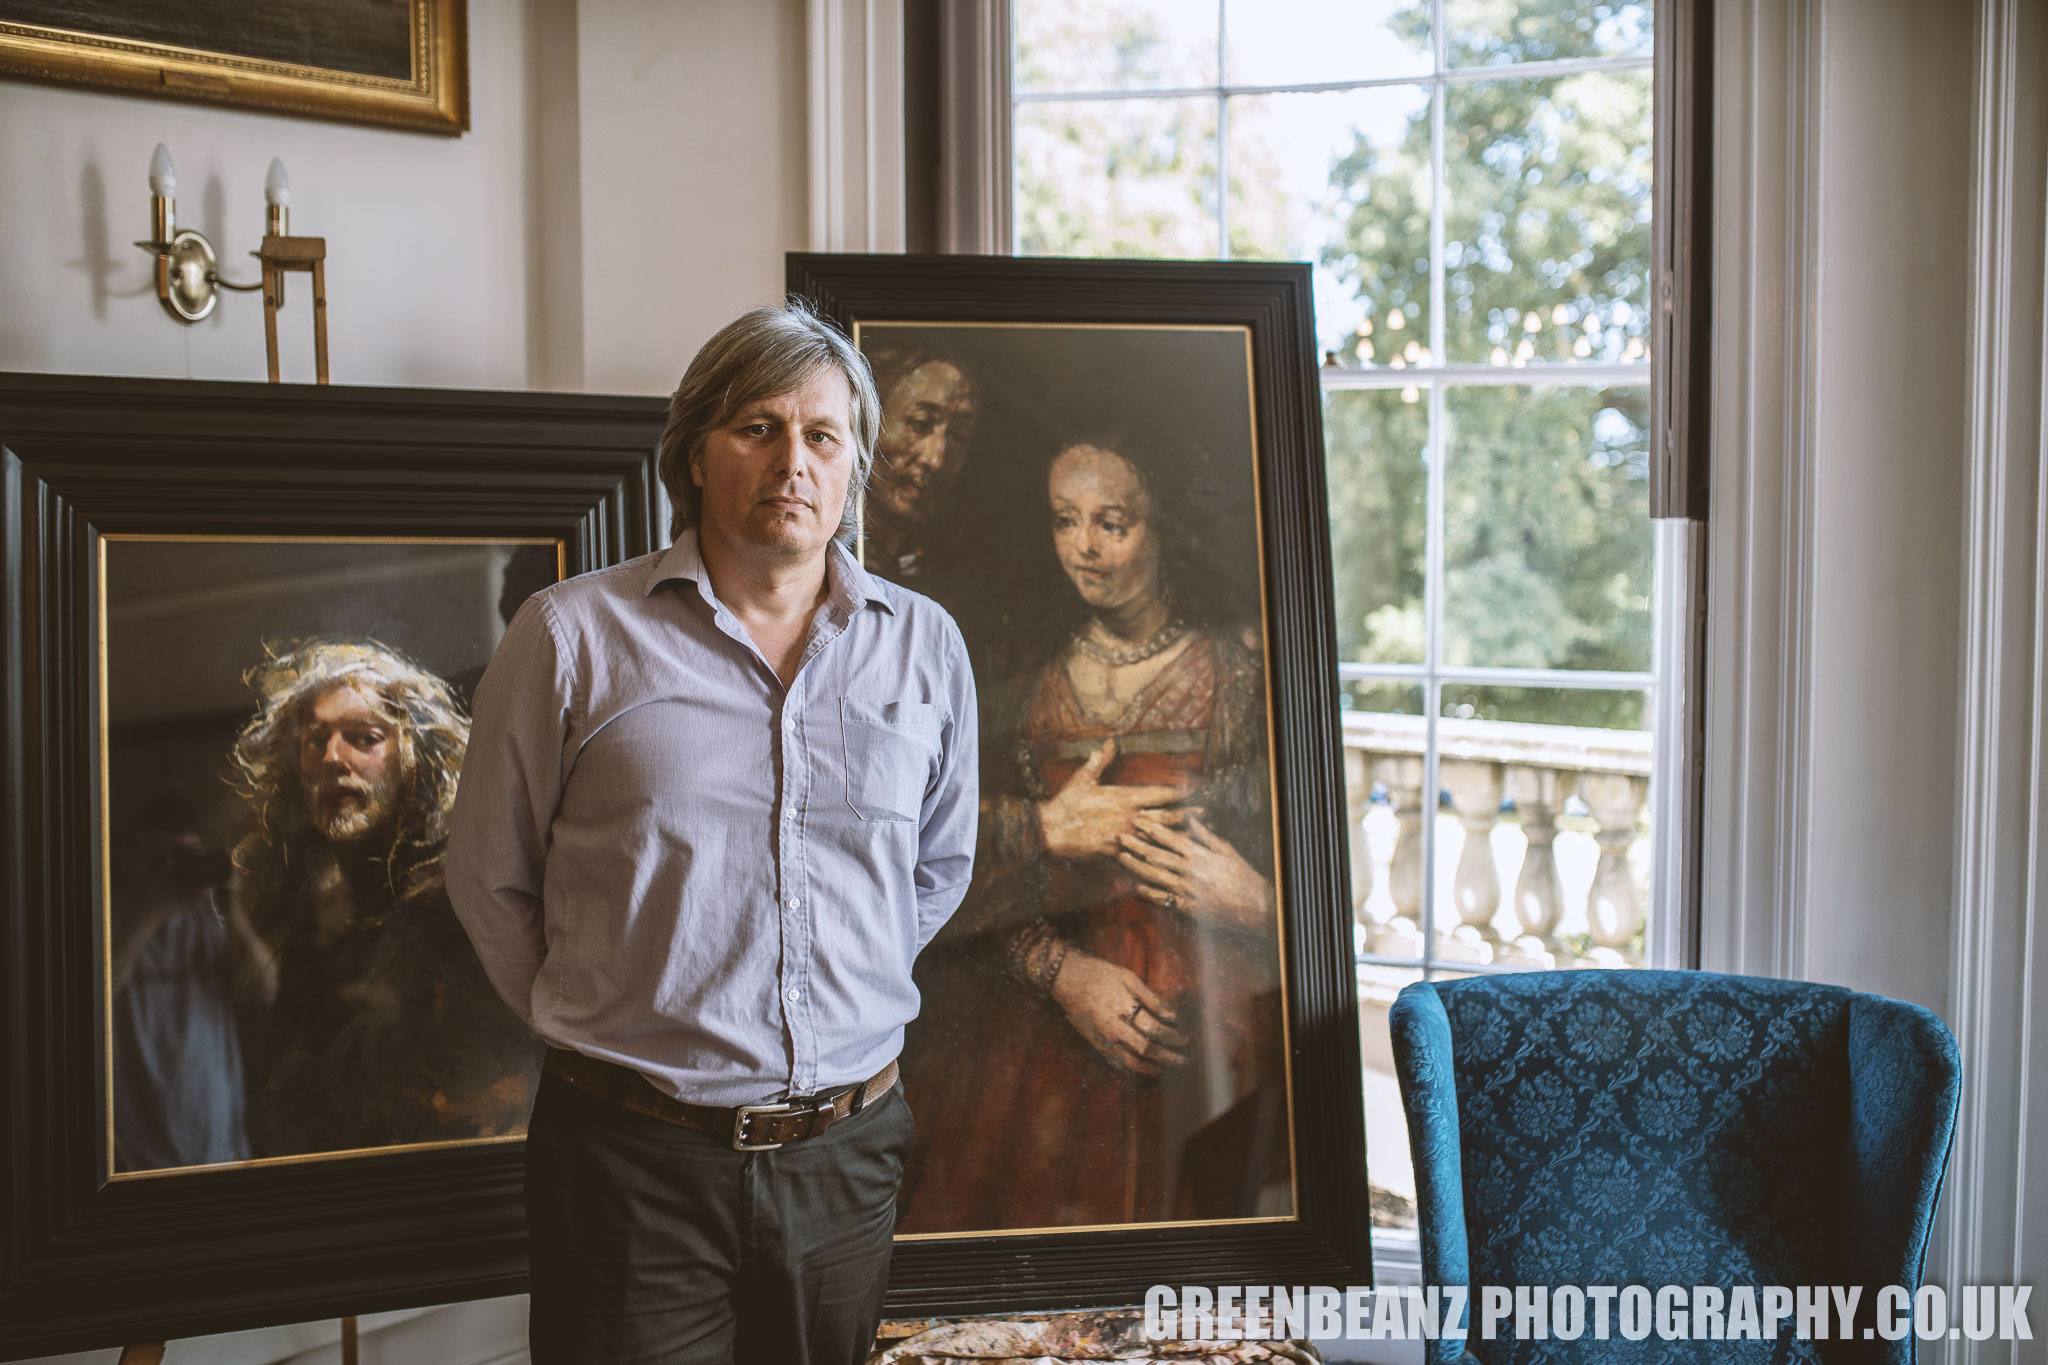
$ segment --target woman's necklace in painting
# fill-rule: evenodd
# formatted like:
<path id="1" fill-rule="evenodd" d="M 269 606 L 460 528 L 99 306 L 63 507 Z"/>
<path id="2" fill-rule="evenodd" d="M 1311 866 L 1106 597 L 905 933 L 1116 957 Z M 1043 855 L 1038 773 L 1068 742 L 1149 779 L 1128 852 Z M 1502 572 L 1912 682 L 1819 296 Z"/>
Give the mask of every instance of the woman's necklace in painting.
<path id="1" fill-rule="evenodd" d="M 1148 639 L 1137 644 L 1120 648 L 1108 646 L 1093 638 L 1095 625 L 1076 637 L 1076 646 L 1089 658 L 1107 668 L 1126 667 L 1153 658 L 1172 646 L 1186 633 L 1186 625 L 1177 619 L 1171 619 Z"/>

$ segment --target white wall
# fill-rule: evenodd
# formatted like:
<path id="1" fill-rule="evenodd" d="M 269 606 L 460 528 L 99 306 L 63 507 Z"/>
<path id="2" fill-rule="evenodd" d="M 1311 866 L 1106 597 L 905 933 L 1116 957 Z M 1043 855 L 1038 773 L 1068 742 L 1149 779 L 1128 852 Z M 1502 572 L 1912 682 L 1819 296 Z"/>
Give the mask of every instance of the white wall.
<path id="1" fill-rule="evenodd" d="M 730 0 L 717 4 L 676 4 L 669 0 L 603 0 L 582 5 L 579 16 L 582 353 L 581 386 L 595 391 L 668 393 L 705 335 L 739 311 L 781 296 L 784 252 L 808 246 L 805 21 L 803 0 Z"/>
<path id="2" fill-rule="evenodd" d="M 1754 0 L 1717 9 L 1713 489 L 1710 522 L 1702 966 L 1830 981 L 1947 1009 L 1956 864 L 1956 788 L 1967 456 L 1972 54 L 1968 27 L 1936 0 Z"/>
<path id="3" fill-rule="evenodd" d="M 1827 5 L 1821 100 L 1819 382 L 1814 451 L 1806 975 L 1946 1009 L 1955 847 L 1954 810 L 1968 408 L 1965 387 L 1970 258 L 1971 26 L 1946 7 L 1919 0 L 1854 0 Z"/>
<path id="4" fill-rule="evenodd" d="M 128 243 L 149 234 L 146 170 L 154 143 L 165 141 L 178 163 L 180 220 L 212 238 L 229 278 L 254 280 L 267 162 L 282 155 L 293 178 L 292 229 L 327 238 L 331 372 L 335 383 L 667 393 L 699 340 L 740 308 L 780 294 L 783 251 L 807 245 L 803 0 L 483 0 L 470 6 L 471 132 L 456 139 L 19 82 L 0 82 L 0 236 L 10 255 L 0 275 L 0 370 L 262 380 L 265 375 L 260 299 L 228 294 L 206 322 L 186 327 L 164 314 L 150 287 L 150 258 Z M 311 380 L 311 326 L 304 278 L 291 279 L 279 326 L 286 379 Z"/>
<path id="5" fill-rule="evenodd" d="M 526 1298 L 518 1296 L 370 1315 L 359 1318 L 359 1365 L 526 1365 Z M 169 1344 L 164 1365 L 341 1365 L 340 1323 L 333 1319 L 180 1340 Z M 119 1365 L 120 1350 L 106 1349 L 24 1361 L 18 1365 Z"/>

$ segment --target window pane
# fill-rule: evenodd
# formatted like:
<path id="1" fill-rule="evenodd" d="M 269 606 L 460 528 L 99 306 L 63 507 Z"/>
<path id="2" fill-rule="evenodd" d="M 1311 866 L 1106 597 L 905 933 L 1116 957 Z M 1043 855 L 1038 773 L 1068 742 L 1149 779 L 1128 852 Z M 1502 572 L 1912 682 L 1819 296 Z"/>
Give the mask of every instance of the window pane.
<path id="1" fill-rule="evenodd" d="M 1652 55 L 1652 4 L 1645 0 L 1445 0 L 1446 54 L 1453 67 L 1583 58 Z"/>
<path id="2" fill-rule="evenodd" d="M 1443 688 L 1443 716 L 1454 719 L 1526 725 L 1583 727 L 1642 732 L 1648 731 L 1650 714 L 1647 693 L 1632 690 L 1578 689 L 1446 683 Z"/>
<path id="3" fill-rule="evenodd" d="M 1339 699 L 1340 712 L 1350 713 L 1420 717 L 1426 713 L 1422 685 L 1392 680 L 1376 679 L 1347 679 L 1340 684 Z"/>
<path id="4" fill-rule="evenodd" d="M 1229 104 L 1230 227 L 1232 256 L 1250 259 L 1307 260 L 1316 263 L 1316 314 L 1321 350 L 1338 350 L 1345 363 L 1383 362 L 1407 350 L 1413 364 L 1428 341 L 1427 319 L 1430 194 L 1427 86 L 1404 86 L 1349 92 L 1232 97 Z M 1402 327 L 1390 329 L 1390 317 L 1398 309 Z"/>
<path id="5" fill-rule="evenodd" d="M 1428 4 L 1404 3 L 1400 0 L 1231 0 L 1226 9 L 1226 77 L 1232 85 L 1305 84 L 1431 74 L 1432 67 Z"/>
<path id="6" fill-rule="evenodd" d="M 1013 0 L 1014 49 L 1013 82 L 1018 93 L 1183 88 L 1217 85 L 1219 78 L 1217 63 L 1218 11 L 1212 0 Z"/>
<path id="7" fill-rule="evenodd" d="M 1445 685 L 1438 737 L 1446 808 L 1438 826 L 1438 918 L 1441 953 L 1460 960 L 1533 968 L 1640 965 L 1652 855 L 1647 798 L 1653 751 L 1642 694 L 1557 689 L 1473 688 Z M 1588 727 L 1582 718 L 1599 716 L 1621 696 L 1634 699 L 1639 729 Z M 1489 855 L 1475 861 L 1466 853 L 1475 843 Z M 1517 719 L 1489 719 L 1492 710 Z"/>
<path id="8" fill-rule="evenodd" d="M 1452 362 L 1503 364 L 1580 360 L 1642 360 L 1647 344 L 1651 193 L 1651 88 L 1647 69 L 1534 80 L 1488 80 L 1450 85 L 1446 91 L 1446 340 Z"/>
<path id="9" fill-rule="evenodd" d="M 1324 406 L 1326 465 L 1329 491 L 1339 655 L 1346 662 L 1421 663 L 1425 657 L 1424 579 L 1426 570 L 1427 404 L 1416 390 L 1340 390 L 1327 393 Z"/>
<path id="10" fill-rule="evenodd" d="M 1446 684 L 1441 694 L 1440 769 L 1449 808 L 1439 818 L 1438 925 L 1449 931 L 1444 954 L 1522 969 L 1641 965 L 1653 851 L 1646 807 L 1653 746 L 1645 692 Z M 1465 843 L 1482 837 L 1490 856 L 1491 879 L 1464 859 Z M 1473 928 L 1487 902 L 1496 908 L 1481 928 Z M 1489 826 L 1483 812 L 1490 800 L 1499 814 Z"/>
<path id="11" fill-rule="evenodd" d="M 1340 692 L 1344 743 L 1352 886 L 1359 952 L 1420 962 L 1424 954 L 1421 924 L 1423 849 L 1423 759 L 1428 727 L 1424 686 L 1405 682 L 1346 680 Z"/>
<path id="12" fill-rule="evenodd" d="M 1358 966 L 1359 1022 L 1364 1078 L 1364 1103 L 1372 1228 L 1414 1231 L 1417 1227 L 1414 1178 L 1404 1110 L 1392 1056 L 1387 1012 L 1403 987 L 1422 978 L 1420 969 L 1364 964 Z"/>
<path id="13" fill-rule="evenodd" d="M 1353 893 L 1359 903 L 1357 943 L 1361 952 L 1421 960 L 1422 776 L 1426 729 L 1424 688 L 1414 684 L 1358 680 L 1346 683 L 1343 700 L 1347 782 L 1353 824 Z M 1374 1227 L 1413 1230 L 1415 1225 L 1413 1172 L 1387 1028 L 1387 1011 L 1402 987 L 1421 978 L 1421 968 L 1360 963 L 1358 977 L 1368 1159 Z"/>
<path id="14" fill-rule="evenodd" d="M 1445 498 L 1444 658 L 1448 665 L 1648 671 L 1651 665 L 1652 532 L 1648 514 L 1647 391 L 1641 387 L 1569 388 L 1468 386 L 1451 389 L 1445 400 L 1449 420 Z"/>
<path id="15" fill-rule="evenodd" d="M 1385 363 L 1413 344 L 1427 347 L 1431 194 L 1429 102 L 1423 87 L 1399 87 L 1386 90 L 1313 95 L 1242 96 L 1231 99 L 1232 254 L 1267 259 L 1307 259 L 1318 264 L 1316 308 L 1323 349 L 1339 349 L 1344 364 Z"/>
<path id="16" fill-rule="evenodd" d="M 1214 257 L 1220 244 L 1217 216 L 1217 102 L 1210 97 L 1033 103 L 1016 106 L 1014 132 L 1017 178 L 1016 217 L 1020 252 L 1028 255 Z"/>

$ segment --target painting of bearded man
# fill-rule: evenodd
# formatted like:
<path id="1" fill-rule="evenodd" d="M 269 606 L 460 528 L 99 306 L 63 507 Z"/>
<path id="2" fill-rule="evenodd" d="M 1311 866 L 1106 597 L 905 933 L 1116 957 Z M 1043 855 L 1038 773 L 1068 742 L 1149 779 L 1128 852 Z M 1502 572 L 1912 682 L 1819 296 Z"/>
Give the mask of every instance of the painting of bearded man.
<path id="1" fill-rule="evenodd" d="M 247 674 L 260 704 L 235 741 L 232 760 L 249 827 L 233 855 L 250 921 L 276 959 L 275 994 L 251 1078 L 249 1121 L 257 1155 L 277 1156 L 509 1134 L 523 1126 L 537 1073 L 539 1046 L 494 993 L 447 902 L 440 870 L 447 823 L 469 731 L 468 718 L 449 684 L 396 651 L 373 641 L 316 639 L 279 651 Z"/>

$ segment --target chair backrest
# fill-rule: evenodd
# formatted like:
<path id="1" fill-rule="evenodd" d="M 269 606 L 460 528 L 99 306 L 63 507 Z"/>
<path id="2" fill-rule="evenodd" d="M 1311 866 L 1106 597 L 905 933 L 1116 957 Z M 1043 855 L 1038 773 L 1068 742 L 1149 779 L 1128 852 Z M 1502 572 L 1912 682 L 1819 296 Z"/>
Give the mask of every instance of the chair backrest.
<path id="1" fill-rule="evenodd" d="M 1435 1283 L 1478 1285 L 1754 1286 L 1916 1283 L 1955 1114 L 1959 1069 L 1952 1037 L 1934 1016 L 1917 1007 L 1824 985 L 1702 972 L 1592 971 L 1480 976 L 1408 987 L 1389 1017 L 1416 1161 L 1425 1279 Z M 1487 1362 L 1548 1358 L 1540 1343 L 1472 1343 Z"/>

